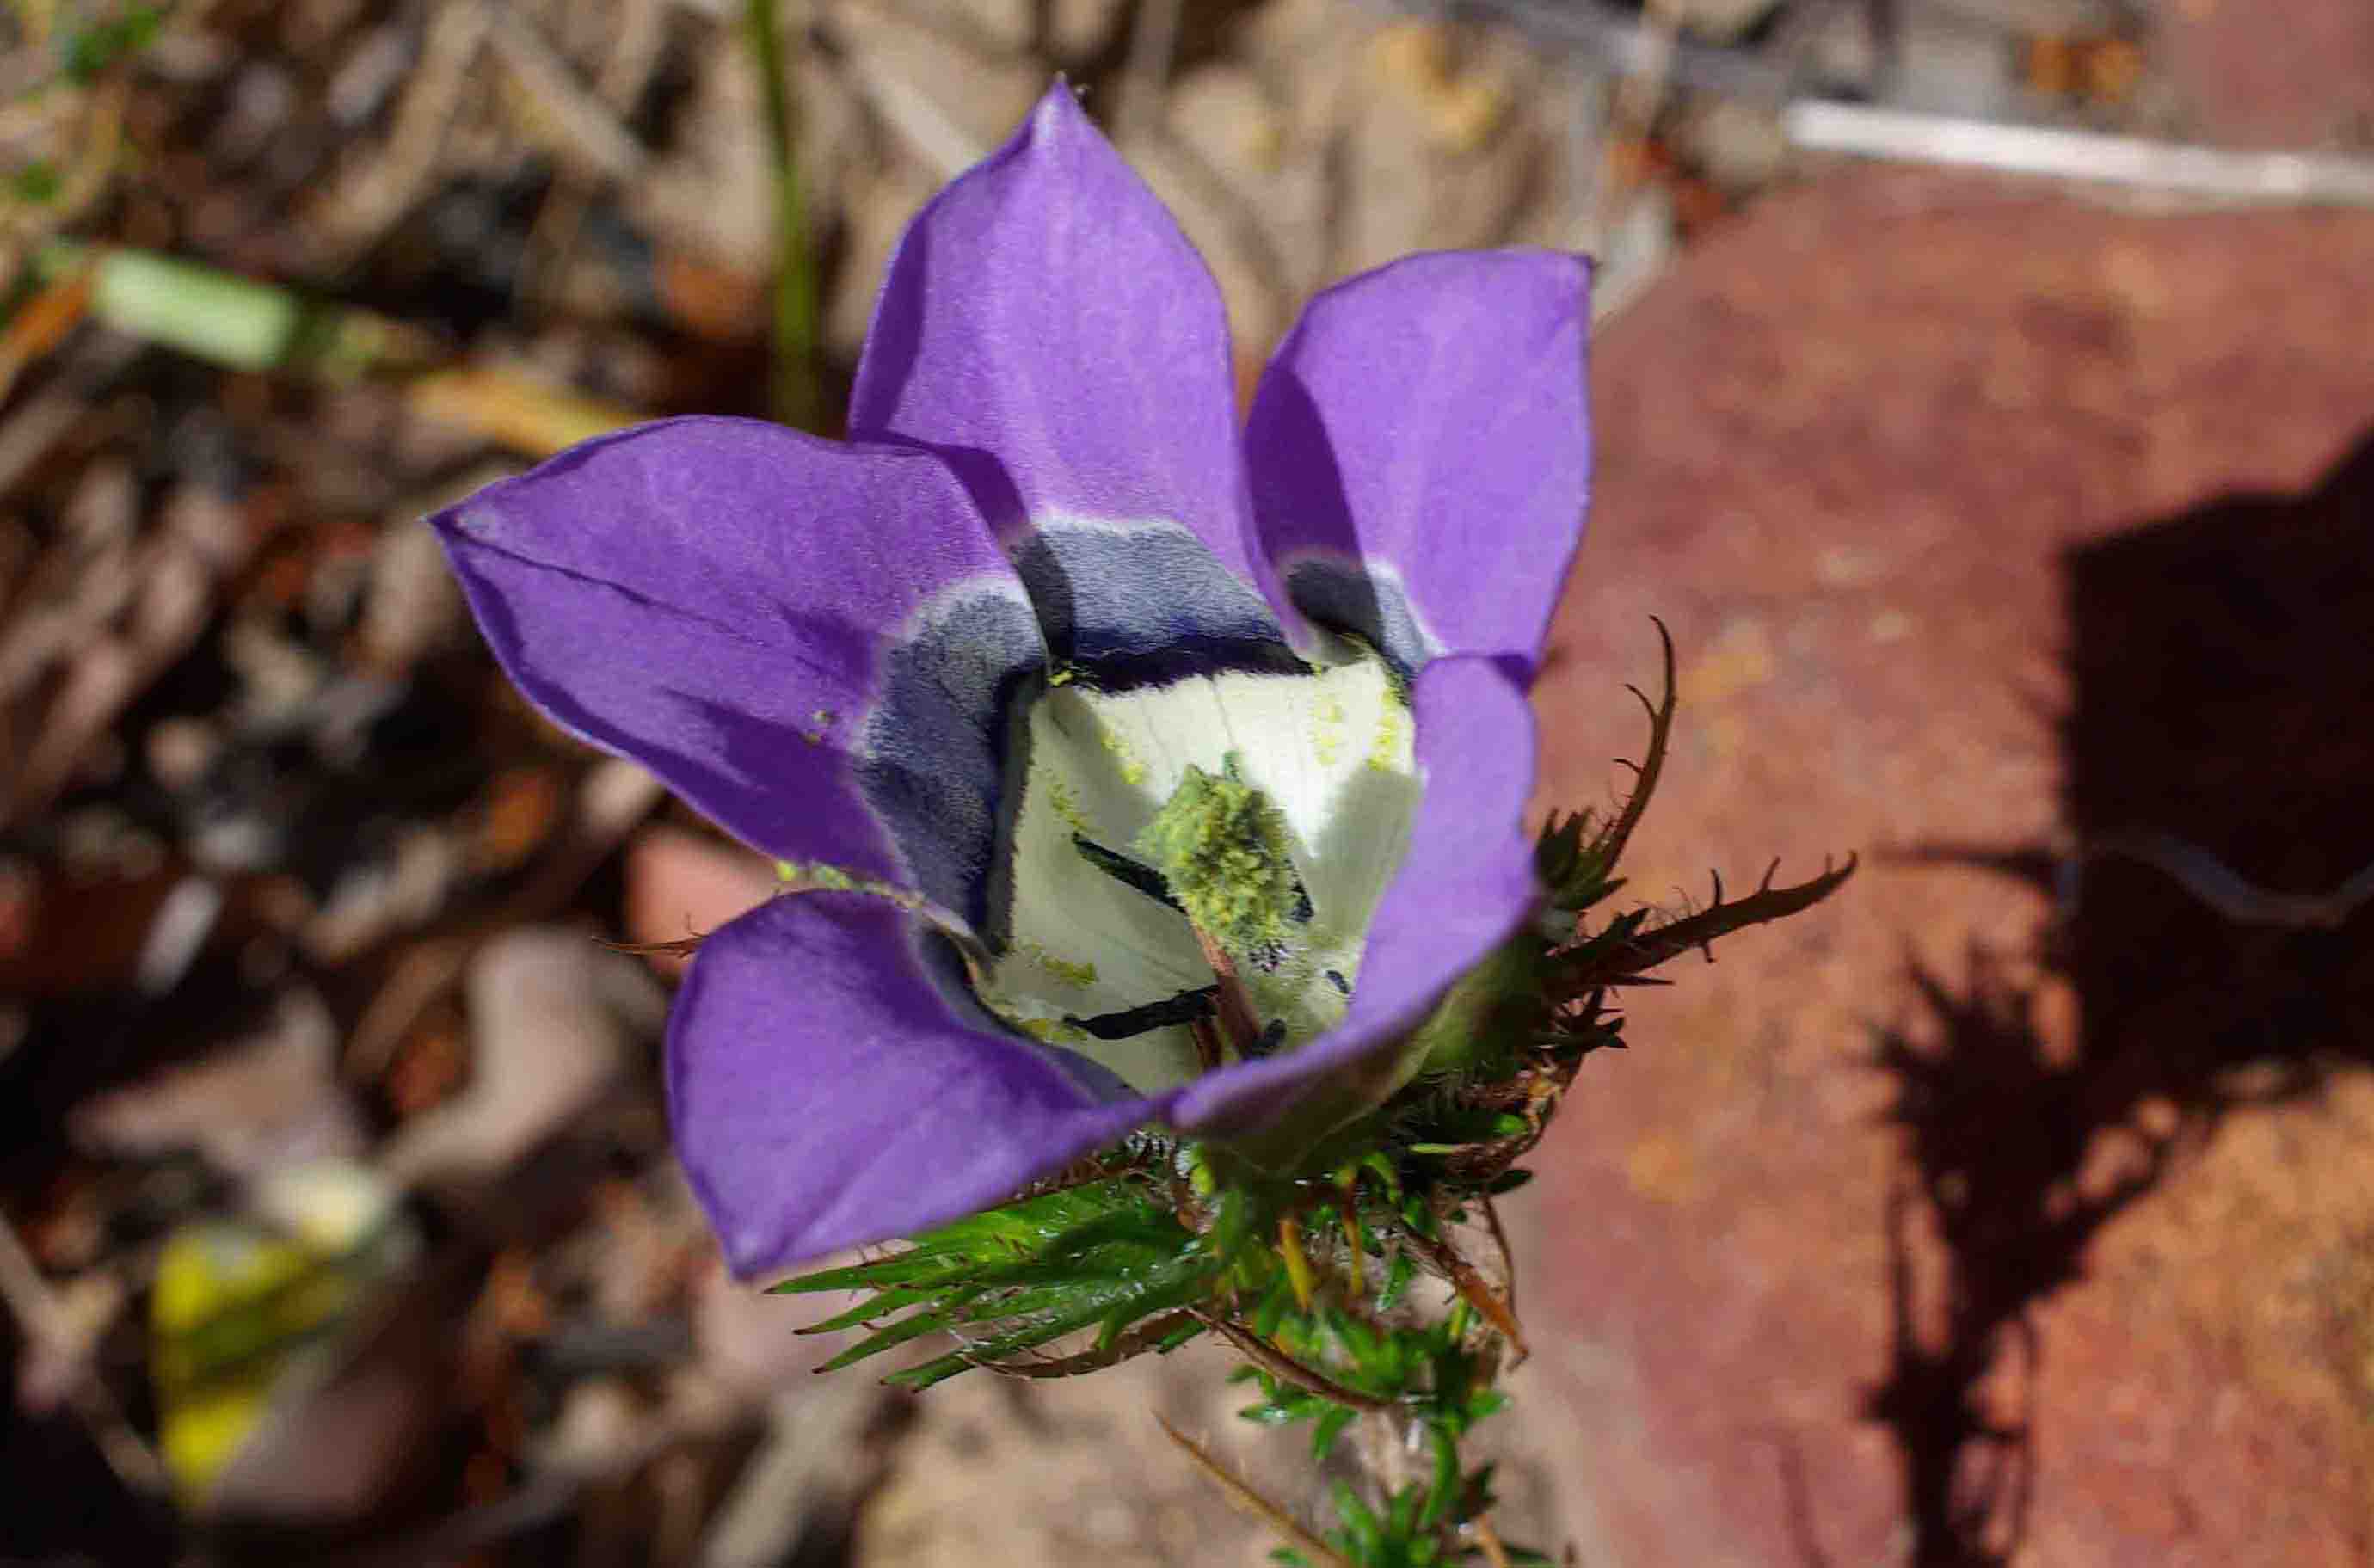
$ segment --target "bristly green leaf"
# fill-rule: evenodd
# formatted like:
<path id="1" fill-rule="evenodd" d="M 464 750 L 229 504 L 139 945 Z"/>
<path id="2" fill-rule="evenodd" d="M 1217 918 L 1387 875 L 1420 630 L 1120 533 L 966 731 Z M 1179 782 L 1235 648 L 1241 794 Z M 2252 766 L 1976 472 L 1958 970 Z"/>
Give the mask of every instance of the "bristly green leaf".
<path id="1" fill-rule="evenodd" d="M 1348 1546 L 1356 1557 L 1371 1560 L 1378 1555 L 1382 1545 L 1381 1522 L 1347 1483 L 1338 1480 L 1332 1488 L 1332 1493 Z"/>
<path id="2" fill-rule="evenodd" d="M 775 1294 L 931 1286 L 965 1277 L 990 1264 L 1031 1256 L 1092 1221 L 1111 1214 L 1133 1212 L 1177 1222 L 1132 1183 L 1116 1179 L 1050 1193 L 965 1218 L 917 1237 L 906 1249 L 867 1262 L 796 1277 L 770 1287 Z"/>
<path id="3" fill-rule="evenodd" d="M 786 1281 L 776 1289 L 798 1293 L 837 1290 L 871 1291 L 869 1298 L 815 1326 L 811 1333 L 874 1325 L 873 1333 L 829 1362 L 823 1371 L 844 1367 L 934 1333 L 986 1330 L 961 1350 L 885 1380 L 918 1389 L 977 1364 L 1026 1351 L 1081 1329 L 1096 1329 L 1099 1349 L 1121 1356 L 1177 1347 L 1203 1329 L 1193 1321 L 1134 1342 L 1126 1333 L 1132 1324 L 1200 1302 L 1208 1294 L 1219 1267 L 1207 1245 L 1139 1180 L 1117 1176 L 1033 1197 L 940 1227 L 890 1256 Z"/>
<path id="4" fill-rule="evenodd" d="M 836 1371 L 929 1334 L 950 1327 L 953 1315 L 980 1291 L 975 1289 L 961 1291 L 936 1308 L 916 1312 L 875 1332 L 863 1341 L 840 1352 L 817 1369 L 821 1372 Z"/>
<path id="5" fill-rule="evenodd" d="M 1376 1307 L 1379 1312 L 1389 1312 L 1398 1304 L 1416 1278 L 1416 1270 L 1415 1260 L 1407 1252 L 1395 1252 L 1387 1268 L 1385 1281 L 1377 1297 Z"/>
<path id="6" fill-rule="evenodd" d="M 1082 1282 L 1064 1304 L 1043 1309 L 1034 1316 L 1014 1320 L 1005 1330 L 922 1366 L 897 1373 L 884 1380 L 889 1385 L 920 1391 L 973 1366 L 1015 1355 L 1124 1313 L 1124 1322 L 1183 1306 L 1201 1299 L 1208 1290 L 1213 1273 L 1209 1258 L 1189 1248 L 1161 1266 L 1150 1268 L 1141 1277 L 1115 1281 Z"/>
<path id="7" fill-rule="evenodd" d="M 901 1289 L 879 1292 L 845 1312 L 796 1330 L 799 1335 L 816 1335 L 867 1326 L 906 1307 L 934 1299 L 935 1291 L 924 1289 Z"/>
<path id="8" fill-rule="evenodd" d="M 1357 1416 L 1357 1412 L 1346 1406 L 1332 1403 L 1318 1419 L 1312 1432 L 1310 1451 L 1314 1464 L 1324 1462 L 1345 1430 Z"/>
<path id="9" fill-rule="evenodd" d="M 1431 1481 L 1418 1522 L 1434 1527 L 1449 1519 L 1463 1492 L 1458 1448 L 1454 1435 L 1443 1426 L 1435 1423 L 1427 1430 L 1433 1460 Z"/>

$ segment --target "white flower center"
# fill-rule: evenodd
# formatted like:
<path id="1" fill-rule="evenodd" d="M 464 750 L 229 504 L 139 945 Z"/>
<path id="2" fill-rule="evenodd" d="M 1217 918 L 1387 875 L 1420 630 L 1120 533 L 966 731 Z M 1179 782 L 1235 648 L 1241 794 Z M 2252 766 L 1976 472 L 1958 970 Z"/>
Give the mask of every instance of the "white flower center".
<path id="1" fill-rule="evenodd" d="M 1013 853 L 1010 926 L 1004 953 L 982 977 L 982 1001 L 1011 1022 L 1100 1062 L 1142 1093 L 1179 1084 L 1201 1070 L 1189 1019 L 1207 1009 L 1215 978 L 1189 923 L 1134 845 L 1193 767 L 1218 775 L 1230 763 L 1277 808 L 1287 826 L 1287 851 L 1309 904 L 1287 924 L 1287 939 L 1239 972 L 1273 1050 L 1293 1049 L 1338 1021 L 1356 981 L 1371 916 L 1404 853 L 1418 795 L 1409 710 L 1386 665 L 1359 643 L 1338 642 L 1307 675 L 1225 674 L 1111 693 L 1064 684 L 1047 690 L 1026 718 L 1028 755 Z"/>

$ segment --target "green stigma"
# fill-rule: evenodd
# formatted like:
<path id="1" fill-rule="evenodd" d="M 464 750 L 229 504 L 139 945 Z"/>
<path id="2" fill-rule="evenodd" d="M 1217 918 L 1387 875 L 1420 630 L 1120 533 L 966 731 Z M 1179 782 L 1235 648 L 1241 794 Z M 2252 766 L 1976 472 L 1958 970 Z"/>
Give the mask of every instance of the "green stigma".
<path id="1" fill-rule="evenodd" d="M 1261 790 L 1243 781 L 1234 751 L 1216 776 L 1191 764 L 1173 796 L 1134 842 L 1137 852 L 1165 875 L 1171 894 L 1195 926 L 1232 953 L 1252 953 L 1274 947 L 1285 937 L 1287 921 L 1299 905 L 1300 889 L 1288 853 L 1288 829 L 1284 816 Z"/>

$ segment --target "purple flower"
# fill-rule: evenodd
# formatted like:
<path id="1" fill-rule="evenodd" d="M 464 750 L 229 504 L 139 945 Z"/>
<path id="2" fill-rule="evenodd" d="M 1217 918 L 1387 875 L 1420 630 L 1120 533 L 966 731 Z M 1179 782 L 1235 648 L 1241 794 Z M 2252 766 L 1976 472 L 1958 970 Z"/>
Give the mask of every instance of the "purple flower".
<path id="1" fill-rule="evenodd" d="M 1537 894 L 1521 815 L 1534 775 L 1527 685 L 1585 511 L 1584 265 L 1541 251 L 1420 254 L 1317 297 L 1271 363 L 1240 431 L 1218 292 L 1180 230 L 1057 85 L 1007 145 L 939 195 L 911 225 L 891 264 L 857 378 L 846 445 L 753 421 L 677 419 L 589 442 L 436 519 L 481 627 L 511 678 L 549 717 L 595 745 L 636 759 L 749 845 L 864 886 L 778 898 L 713 933 L 693 965 L 672 1018 L 666 1073 L 681 1157 L 737 1271 L 747 1275 L 971 1212 L 1143 1124 L 1240 1137 L 1353 1081 L 1370 1102 L 1410 1073 L 1403 1043 L 1453 982 L 1528 918 Z"/>

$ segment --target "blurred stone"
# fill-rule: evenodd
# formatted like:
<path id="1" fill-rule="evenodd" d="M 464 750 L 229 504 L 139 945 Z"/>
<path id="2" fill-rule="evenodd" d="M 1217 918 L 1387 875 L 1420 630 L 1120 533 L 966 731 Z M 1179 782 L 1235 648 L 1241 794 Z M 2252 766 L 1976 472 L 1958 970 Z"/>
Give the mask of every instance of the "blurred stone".
<path id="1" fill-rule="evenodd" d="M 657 1032 L 665 1007 L 656 986 L 634 961 L 603 949 L 583 933 L 556 926 L 511 931 L 488 942 L 472 961 L 466 979 L 473 1051 L 472 1077 L 461 1093 L 400 1128 L 382 1149 L 380 1168 L 401 1185 L 431 1180 L 480 1179 L 497 1175 L 592 1105 L 614 1082 L 634 1041 Z"/>
<path id="2" fill-rule="evenodd" d="M 397 521 L 382 530 L 373 545 L 362 606 L 360 632 L 364 649 L 382 668 L 406 670 L 419 659 L 462 642 L 469 624 L 458 586 L 433 530 L 424 521 Z"/>
<path id="3" fill-rule="evenodd" d="M 1674 628 L 1684 694 L 1671 761 L 1627 868 L 1642 896 L 1751 877 L 1778 853 L 1784 878 L 1860 849 L 1864 870 L 1819 912 L 1717 945 L 1718 963 L 1625 998 L 1632 1050 L 1590 1060 L 1546 1147 L 1544 1178 L 1513 1203 L 1540 1407 L 1575 1410 L 1590 1448 L 1567 1477 L 1608 1562 L 2334 1562 L 2361 1558 L 2368 1436 L 2361 1340 L 2311 1320 L 2356 1300 L 2374 1207 L 2363 1163 L 2364 1068 L 2342 1069 L 2324 1096 L 2204 1121 L 2195 1101 L 2159 1185 L 2098 1213 L 2059 1274 L 2007 1282 L 1945 1251 L 1910 1145 L 1882 1117 L 1911 1083 L 1874 1065 L 1875 1031 L 1896 1024 L 1928 1048 L 1964 1030 L 1968 1094 L 2043 1075 L 1957 1135 L 1973 1159 L 2057 1161 L 2046 1130 L 2074 1123 L 2070 1197 L 2012 1211 L 1997 1246 L 2044 1236 L 2088 1184 L 2135 1164 L 2165 1110 L 2100 1126 L 2056 1084 L 2077 1047 L 2146 1084 L 2202 1048 L 2177 1016 L 2133 1043 L 2070 1037 L 2084 1008 L 1986 978 L 1983 954 L 2033 955 L 2050 909 L 2034 887 L 1978 867 L 1881 863 L 1873 853 L 1925 842 L 2041 848 L 2063 815 L 2067 551 L 2243 489 L 2292 498 L 2328 477 L 2374 419 L 2374 358 L 2337 323 L 2360 319 L 2374 216 L 2301 212 L 2146 218 L 2062 201 L 2033 186 L 1868 172 L 1772 198 L 1687 255 L 1595 344 L 1593 532 L 1552 634 L 1541 801 L 1604 803 L 1626 782 L 1608 758 L 1639 755 L 1640 717 L 1617 683 L 1653 675 L 1653 613 Z M 2171 730 L 2149 766 L 2262 775 L 2263 756 L 2225 757 L 2216 734 Z M 1945 1337 L 1954 1302 L 2013 1289 L 2022 1308 L 1978 1344 Z M 2313 583 L 2233 612 L 2274 637 L 2319 600 Z M 2139 725 L 2185 724 L 2187 691 L 2135 695 Z M 1946 1205 L 1996 1204 L 1982 1168 L 1933 1188 Z M 2346 738 L 2330 710 L 2286 754 L 2309 761 Z M 2286 512 L 2267 502 L 2234 548 L 2277 547 Z M 2014 1551 L 2007 1478 L 2032 1465 L 2023 1547 Z M 2347 845 L 2324 867 L 2294 874 L 2304 891 L 2346 872 Z M 2350 642 L 2300 677 L 2346 680 Z M 1978 1427 L 2027 1424 L 2028 1447 Z"/>
<path id="4" fill-rule="evenodd" d="M 1766 109 L 1733 99 L 1713 98 L 1691 104 L 1681 130 L 1682 145 L 1717 185 L 1730 192 L 1760 192 L 1776 179 L 1788 160 L 1789 148 L 1777 114 Z"/>
<path id="5" fill-rule="evenodd" d="M 287 1164 L 356 1154 L 363 1144 L 360 1126 L 337 1080 L 335 1026 L 320 996 L 308 989 L 289 989 L 276 998 L 266 1024 L 250 1038 L 224 1046 L 190 1065 L 107 1093 L 78 1107 L 70 1130 L 76 1144 L 119 1158 L 153 1159 L 179 1150 L 196 1149 L 217 1170 L 234 1176 L 251 1176 Z"/>

